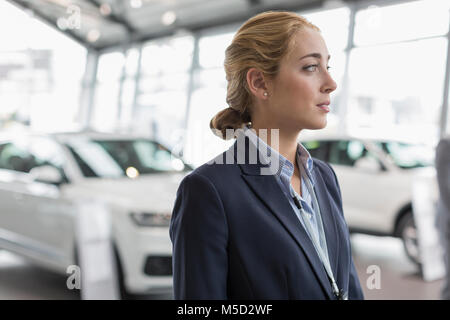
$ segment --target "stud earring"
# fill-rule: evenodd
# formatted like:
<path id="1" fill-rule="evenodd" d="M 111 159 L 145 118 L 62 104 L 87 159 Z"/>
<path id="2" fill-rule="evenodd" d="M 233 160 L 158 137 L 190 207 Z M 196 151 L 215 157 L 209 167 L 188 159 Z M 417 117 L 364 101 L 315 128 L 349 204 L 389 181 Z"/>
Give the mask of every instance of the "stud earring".
<path id="1" fill-rule="evenodd" d="M 268 96 L 268 93 L 266 92 L 265 91 L 263 95 L 266 97 Z"/>

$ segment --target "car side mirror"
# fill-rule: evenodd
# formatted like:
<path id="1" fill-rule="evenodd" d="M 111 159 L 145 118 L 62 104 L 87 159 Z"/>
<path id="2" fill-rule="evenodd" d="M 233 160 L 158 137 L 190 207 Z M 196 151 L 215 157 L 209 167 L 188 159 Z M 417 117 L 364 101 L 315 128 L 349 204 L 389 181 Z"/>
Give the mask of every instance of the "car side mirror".
<path id="1" fill-rule="evenodd" d="M 51 184 L 59 185 L 63 182 L 63 178 L 59 170 L 56 168 L 52 166 L 48 165 L 42 165 L 44 166 L 39 166 L 34 168 L 30 170 L 29 174 L 33 177 L 33 180 L 40 182 Z"/>
<path id="2" fill-rule="evenodd" d="M 366 157 L 368 156 L 360 158 L 356 161 L 354 166 L 359 169 L 370 172 L 374 172 L 375 173 L 380 171 L 381 169 L 380 165 L 377 159 L 376 159 L 372 157 Z"/>

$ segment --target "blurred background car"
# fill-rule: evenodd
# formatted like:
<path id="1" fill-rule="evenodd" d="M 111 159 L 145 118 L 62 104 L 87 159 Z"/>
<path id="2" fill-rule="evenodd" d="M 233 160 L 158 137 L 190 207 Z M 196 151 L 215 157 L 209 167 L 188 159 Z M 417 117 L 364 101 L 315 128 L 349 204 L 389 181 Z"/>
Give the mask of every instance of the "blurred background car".
<path id="1" fill-rule="evenodd" d="M 360 138 L 348 135 L 316 138 L 310 137 L 301 139 L 301 143 L 307 148 L 311 156 L 330 163 L 334 168 L 340 184 L 343 200 L 344 212 L 350 232 L 397 237 L 402 239 L 407 256 L 415 263 L 420 264 L 420 255 L 418 247 L 417 231 L 413 213 L 412 198 L 412 187 L 415 176 L 425 170 L 435 170 L 433 166 L 434 152 L 431 146 L 404 141 L 364 138 Z"/>
<path id="2" fill-rule="evenodd" d="M 139 294 L 169 291 L 172 285 L 171 245 L 168 233 L 171 212 L 178 186 L 182 178 L 191 168 L 164 146 L 150 139 L 126 135 L 89 132 L 58 134 L 24 134 L 0 137 L 0 202 L 2 206 L 0 217 L 0 247 L 23 256 L 44 267 L 65 274 L 68 265 L 78 265 L 77 256 L 76 221 L 79 205 L 93 198 L 104 203 L 110 215 L 112 245 L 117 267 L 117 277 L 122 295 L 130 293 Z"/>

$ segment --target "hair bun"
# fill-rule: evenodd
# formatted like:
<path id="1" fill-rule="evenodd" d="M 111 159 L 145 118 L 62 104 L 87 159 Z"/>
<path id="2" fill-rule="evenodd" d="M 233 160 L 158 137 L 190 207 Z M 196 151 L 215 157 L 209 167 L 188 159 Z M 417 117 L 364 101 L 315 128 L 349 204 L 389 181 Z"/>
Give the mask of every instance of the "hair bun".
<path id="1" fill-rule="evenodd" d="M 242 114 L 238 111 L 230 107 L 224 109 L 219 112 L 211 119 L 210 124 L 210 128 L 215 135 L 225 140 L 229 140 L 234 138 L 234 133 L 227 136 L 227 129 L 234 131 L 243 127 L 246 123 L 250 121 L 249 116 L 245 114 Z"/>

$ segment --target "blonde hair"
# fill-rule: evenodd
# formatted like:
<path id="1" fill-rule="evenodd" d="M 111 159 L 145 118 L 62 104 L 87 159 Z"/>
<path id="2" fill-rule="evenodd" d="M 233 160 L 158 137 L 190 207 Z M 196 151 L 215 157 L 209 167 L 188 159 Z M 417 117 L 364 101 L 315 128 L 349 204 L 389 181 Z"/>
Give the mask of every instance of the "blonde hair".
<path id="1" fill-rule="evenodd" d="M 226 101 L 229 107 L 217 113 L 210 121 L 210 127 L 214 133 L 226 140 L 226 129 L 238 129 L 251 121 L 251 95 L 247 85 L 246 76 L 248 70 L 253 67 L 262 71 L 264 76 L 273 77 L 277 75 L 281 59 L 288 53 L 292 39 L 296 32 L 308 27 L 320 32 L 320 29 L 298 14 L 284 11 L 267 11 L 259 14 L 249 19 L 240 27 L 226 51 L 224 64 L 227 82 L 227 92 Z"/>

